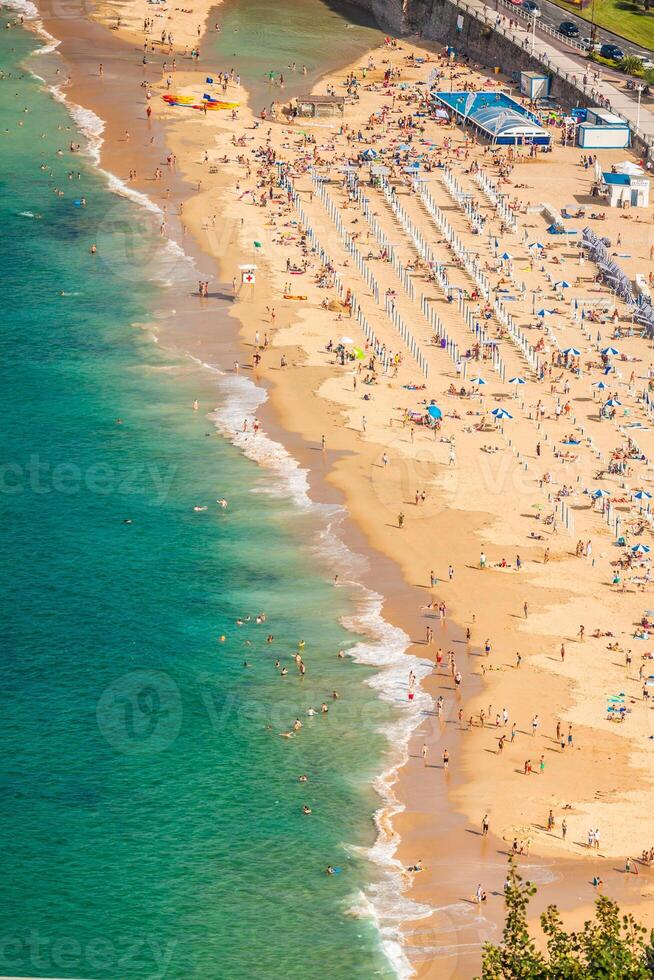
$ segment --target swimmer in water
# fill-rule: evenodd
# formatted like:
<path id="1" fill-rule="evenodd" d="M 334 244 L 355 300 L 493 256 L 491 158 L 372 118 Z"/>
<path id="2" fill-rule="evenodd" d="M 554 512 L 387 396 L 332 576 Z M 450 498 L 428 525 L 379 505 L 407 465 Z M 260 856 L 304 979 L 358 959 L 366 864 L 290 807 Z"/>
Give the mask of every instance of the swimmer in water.
<path id="1" fill-rule="evenodd" d="M 203 512 L 207 510 L 207 506 L 203 506 L 197 505 L 193 507 L 193 511 L 196 512 Z"/>
<path id="2" fill-rule="evenodd" d="M 226 509 L 228 505 L 228 503 L 226 499 L 225 498 L 221 498 L 216 501 L 221 507 L 221 508 Z"/>
<path id="3" fill-rule="evenodd" d="M 274 641 L 274 636 L 271 634 L 269 634 L 267 638 L 266 642 L 270 644 Z"/>
<path id="4" fill-rule="evenodd" d="M 308 778 L 306 774 L 303 774 L 298 777 L 298 781 L 301 782 L 307 782 L 308 780 Z"/>
<path id="5" fill-rule="evenodd" d="M 303 814 L 308 815 L 312 813 L 312 811 L 310 807 L 309 807 L 305 804 L 302 809 Z"/>

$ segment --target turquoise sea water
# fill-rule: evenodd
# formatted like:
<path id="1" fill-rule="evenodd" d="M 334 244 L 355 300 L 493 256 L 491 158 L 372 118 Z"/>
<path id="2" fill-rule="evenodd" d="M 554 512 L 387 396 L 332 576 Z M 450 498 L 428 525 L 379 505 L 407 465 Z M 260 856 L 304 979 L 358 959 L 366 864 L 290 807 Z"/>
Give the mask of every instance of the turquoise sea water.
<path id="1" fill-rule="evenodd" d="M 359 589 L 333 586 L 326 515 L 303 505 L 303 491 L 286 492 L 281 465 L 261 469 L 219 433 L 204 408 L 217 406 L 223 430 L 244 413 L 245 383 L 213 376 L 160 349 L 141 326 L 151 320 L 170 287 L 124 269 L 125 240 L 139 219 L 137 205 L 111 194 L 87 157 L 66 150 L 76 136 L 67 112 L 31 74 L 20 71 L 35 43 L 27 31 L 5 29 L 0 22 L 0 128 L 3 162 L 0 203 L 3 303 L 0 368 L 5 399 L 0 466 L 3 725 L 0 729 L 0 821 L 3 900 L 0 904 L 0 973 L 25 976 L 106 978 L 387 977 L 393 975 L 372 919 L 350 915 L 363 890 L 382 875 L 364 856 L 374 839 L 373 815 L 380 802 L 370 786 L 380 769 L 391 710 L 368 685 L 373 668 L 336 656 L 341 647 L 375 659 L 369 641 L 341 626 L 341 618 L 376 617 Z M 140 234 L 132 247 L 149 251 L 138 269 L 157 271 L 157 246 Z M 308 672 L 301 681 L 292 656 L 303 638 Z M 298 716 L 305 726 L 297 738 L 280 738 Z M 238 626 L 235 619 L 263 612 L 268 621 Z M 331 708 L 326 718 L 305 715 L 325 699 Z M 381 660 L 398 638 L 389 634 L 377 650 Z M 329 862 L 344 869 L 332 878 L 323 872 Z M 289 668 L 284 679 L 274 666 L 275 656 Z"/>
<path id="2" fill-rule="evenodd" d="M 251 106 L 257 112 L 273 100 L 286 99 L 311 90 L 321 74 L 347 65 L 381 42 L 384 34 L 375 26 L 373 19 L 359 8 L 339 0 L 279 0 L 275 3 L 265 0 L 226 0 L 216 11 L 203 45 L 212 61 L 222 68 L 235 68 L 252 94 Z M 284 90 L 278 87 L 280 75 L 284 75 Z M 220 24 L 220 33 L 215 32 L 215 23 Z M 275 74 L 272 84 L 268 77 L 271 72 Z M 302 65 L 307 67 L 307 75 L 302 74 Z M 294 62 L 297 70 L 290 70 Z"/>

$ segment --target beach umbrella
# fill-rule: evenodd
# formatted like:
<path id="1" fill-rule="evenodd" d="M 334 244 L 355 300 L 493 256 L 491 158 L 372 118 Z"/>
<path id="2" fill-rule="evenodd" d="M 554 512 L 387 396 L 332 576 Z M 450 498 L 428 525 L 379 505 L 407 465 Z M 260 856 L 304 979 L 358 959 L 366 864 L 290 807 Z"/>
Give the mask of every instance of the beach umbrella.
<path id="1" fill-rule="evenodd" d="M 592 387 L 598 388 L 598 389 L 602 390 L 606 389 L 607 385 L 602 381 L 592 383 Z"/>
<path id="2" fill-rule="evenodd" d="M 606 497 L 610 496 L 610 492 L 604 489 L 598 488 L 592 492 L 591 496 L 595 499 L 601 499 L 602 497 Z"/>
<path id="3" fill-rule="evenodd" d="M 570 347 L 563 350 L 562 353 L 566 356 L 581 356 L 581 351 L 574 347 Z"/>
<path id="4" fill-rule="evenodd" d="M 538 242 L 533 242 L 528 245 L 529 250 L 530 249 L 541 249 L 541 250 L 545 247 L 542 243 Z"/>
<path id="5" fill-rule="evenodd" d="M 485 385 L 487 382 L 481 377 L 479 376 L 472 379 L 471 380 L 472 384 L 477 385 Z"/>
<path id="6" fill-rule="evenodd" d="M 354 343 L 353 339 L 347 336 L 343 336 L 342 338 L 341 336 L 340 343 L 343 344 L 350 344 Z"/>
<path id="7" fill-rule="evenodd" d="M 442 411 L 438 406 L 434 405 L 430 405 L 427 410 L 430 417 L 437 419 L 442 419 Z"/>
<path id="8" fill-rule="evenodd" d="M 354 347 L 353 352 L 356 358 L 360 360 L 365 359 L 365 355 L 364 351 L 360 348 L 358 347 Z"/>
<path id="9" fill-rule="evenodd" d="M 537 312 L 537 316 L 541 318 L 547 317 L 555 314 L 555 311 L 550 309 L 542 309 Z"/>
<path id="10" fill-rule="evenodd" d="M 508 252 L 504 251 L 506 252 L 502 253 L 501 258 L 504 260 L 511 260 L 513 259 L 513 255 Z"/>
<path id="11" fill-rule="evenodd" d="M 500 407 L 493 409 L 491 413 L 495 418 L 499 420 L 507 418 L 508 419 L 512 419 L 513 417 L 506 409 Z"/>
<path id="12" fill-rule="evenodd" d="M 652 499 L 652 494 L 646 491 L 641 489 L 633 494 L 634 498 L 640 500 L 647 500 Z"/>
<path id="13" fill-rule="evenodd" d="M 564 280 L 562 280 L 555 283 L 554 284 L 554 288 L 558 288 L 565 289 L 570 288 L 570 283 Z"/>
<path id="14" fill-rule="evenodd" d="M 631 548 L 632 553 L 637 554 L 645 554 L 650 552 L 650 547 L 642 543 L 638 543 Z"/>
<path id="15" fill-rule="evenodd" d="M 526 384 L 526 383 L 525 379 L 519 376 L 516 376 L 508 380 L 509 385 L 510 384 L 521 385 Z"/>
<path id="16" fill-rule="evenodd" d="M 607 355 L 614 356 L 619 354 L 619 350 L 611 346 L 609 346 L 600 351 L 602 355 Z"/>
<path id="17" fill-rule="evenodd" d="M 622 405 L 622 404 L 619 400 L 615 398 L 610 398 L 605 404 L 606 406 L 611 407 L 617 407 Z"/>

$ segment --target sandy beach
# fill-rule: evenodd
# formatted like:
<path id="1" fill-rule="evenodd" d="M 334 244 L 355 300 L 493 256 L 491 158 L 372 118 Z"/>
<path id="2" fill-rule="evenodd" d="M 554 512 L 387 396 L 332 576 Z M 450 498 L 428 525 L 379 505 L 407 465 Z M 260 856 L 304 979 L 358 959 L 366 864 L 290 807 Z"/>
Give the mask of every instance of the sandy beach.
<path id="1" fill-rule="evenodd" d="M 508 80 L 468 64 L 451 69 L 440 48 L 408 38 L 378 49 L 320 82 L 317 90 L 347 96 L 342 119 L 261 121 L 249 108 L 246 88 L 231 75 L 211 91 L 239 108 L 205 113 L 164 102 L 171 93 L 201 102 L 207 74 L 232 67 L 192 63 L 190 53 L 206 29 L 212 4 L 182 11 L 138 3 L 102 6 L 103 58 L 42 13 L 72 70 L 67 96 L 106 120 L 101 165 L 163 209 L 152 221 L 198 258 L 200 271 L 228 305 L 240 338 L 240 351 L 213 330 L 210 302 L 191 300 L 208 315 L 182 346 L 204 362 L 251 374 L 270 391 L 262 422 L 309 471 L 314 494 L 346 503 L 348 542 L 368 554 L 371 582 L 384 599 L 385 617 L 405 630 L 427 674 L 421 685 L 431 695 L 390 791 L 398 802 L 381 820 L 381 833 L 397 843 L 396 859 L 406 869 L 422 860 L 425 871 L 405 876 L 407 892 L 418 903 L 452 910 L 403 926 L 418 977 L 467 977 L 479 969 L 479 943 L 498 935 L 507 855 L 512 849 L 542 888 L 534 910 L 556 900 L 571 923 L 586 915 L 595 896 L 590 877 L 601 873 L 606 892 L 651 925 L 652 872 L 644 859 L 636 876 L 622 873 L 627 855 L 638 862 L 654 845 L 649 816 L 653 802 L 651 689 L 654 609 L 650 571 L 653 429 L 644 396 L 654 384 L 650 341 L 640 335 L 625 304 L 597 280 L 597 265 L 577 247 L 580 236 L 548 235 L 552 212 L 584 213 L 565 222 L 579 233 L 587 226 L 611 241 L 609 251 L 631 281 L 651 268 L 654 208 L 611 209 L 590 194 L 595 172 L 552 126 L 552 152 L 531 157 L 527 149 L 490 148 L 457 125 L 429 117 L 420 97 L 434 68 L 455 88 L 494 92 Z M 603 150 L 601 170 L 637 159 L 627 150 Z M 388 164 L 382 179 L 372 179 L 365 149 Z M 407 705 L 416 688 L 408 674 L 398 688 L 398 706 Z M 482 190 L 484 179 L 504 195 L 500 212 Z M 256 285 L 242 283 L 241 264 L 256 264 Z M 482 912 L 471 899 L 480 882 L 490 895 Z M 468 268 L 444 230 L 464 246 Z M 438 425 L 429 424 L 429 403 L 439 408 Z M 126 100 L 118 112 L 113 98 L 119 87 Z M 359 181 L 347 183 L 346 161 Z M 439 958 L 419 950 L 440 947 Z"/>

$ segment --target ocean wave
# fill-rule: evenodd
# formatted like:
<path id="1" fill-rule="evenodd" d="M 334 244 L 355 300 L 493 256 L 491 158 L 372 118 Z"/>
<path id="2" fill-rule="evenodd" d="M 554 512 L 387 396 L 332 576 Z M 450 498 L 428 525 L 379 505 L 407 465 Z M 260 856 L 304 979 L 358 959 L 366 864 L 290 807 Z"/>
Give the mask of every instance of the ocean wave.
<path id="1" fill-rule="evenodd" d="M 385 953 L 400 978 L 410 977 L 414 973 L 402 940 L 401 927 L 403 923 L 428 918 L 434 911 L 430 906 L 416 902 L 405 894 L 407 882 L 406 871 L 396 855 L 400 839 L 394 828 L 394 818 L 406 808 L 394 792 L 399 772 L 408 759 L 409 742 L 412 734 L 433 704 L 432 698 L 421 688 L 420 681 L 432 671 L 432 664 L 407 653 L 411 638 L 403 631 L 383 618 L 383 598 L 370 590 L 366 590 L 355 613 L 342 619 L 345 628 L 366 636 L 348 652 L 357 661 L 380 669 L 365 682 L 384 700 L 400 708 L 397 719 L 383 729 L 392 749 L 388 766 L 375 780 L 374 787 L 384 804 L 374 815 L 377 834 L 374 844 L 362 853 L 382 871 L 382 879 L 370 884 L 365 892 L 361 893 L 350 910 L 352 914 L 371 916 L 377 925 Z M 408 701 L 408 671 L 415 673 L 417 682 L 413 702 Z"/>
<path id="2" fill-rule="evenodd" d="M 252 422 L 258 410 L 267 400 L 267 393 L 250 379 L 241 375 L 225 375 L 220 384 L 220 390 L 224 397 L 221 403 L 210 416 L 217 428 L 248 457 L 264 468 L 273 472 L 277 479 L 259 491 L 276 496 L 289 496 L 299 506 L 306 509 L 314 506 L 309 496 L 307 471 L 293 458 L 281 444 L 273 440 L 260 430 L 255 436 L 252 427 Z M 244 419 L 248 422 L 247 432 L 243 430 Z"/>
<path id="3" fill-rule="evenodd" d="M 51 53 L 57 49 L 61 42 L 47 31 L 39 17 L 39 11 L 35 4 L 28 0 L 2 0 L 2 8 L 10 10 L 18 14 L 24 19 L 29 21 L 31 26 L 38 35 L 46 41 L 44 45 L 34 50 L 33 55 L 42 55 Z"/>
<path id="4" fill-rule="evenodd" d="M 48 88 L 53 97 L 64 106 L 71 117 L 78 131 L 82 133 L 86 140 L 86 153 L 91 159 L 96 169 L 105 179 L 110 191 L 128 200 L 159 218 L 163 216 L 163 210 L 146 194 L 133 188 L 114 173 L 103 168 L 100 164 L 102 147 L 104 140 L 105 123 L 94 111 L 79 105 L 69 99 L 60 85 L 49 85 Z M 168 286 L 185 279 L 195 274 L 195 262 L 172 237 L 167 237 L 163 243 L 163 254 L 158 268 L 152 270 L 152 277 L 157 279 L 164 285 Z"/>
<path id="5" fill-rule="evenodd" d="M 275 474 L 277 479 L 267 485 L 266 492 L 289 497 L 303 508 L 311 508 L 320 522 L 312 547 L 337 571 L 340 585 L 350 585 L 360 592 L 355 598 L 355 612 L 341 618 L 341 623 L 349 632 L 362 636 L 347 652 L 354 660 L 378 669 L 366 682 L 380 698 L 399 709 L 398 718 L 383 729 L 392 753 L 387 767 L 375 781 L 375 788 L 383 804 L 374 816 L 377 834 L 374 844 L 366 850 L 355 849 L 382 870 L 382 877 L 357 895 L 350 909 L 351 914 L 371 919 L 378 930 L 383 951 L 399 977 L 409 977 L 413 972 L 402 941 L 400 924 L 429 917 L 434 909 L 409 899 L 405 893 L 406 873 L 396 856 L 399 838 L 393 827 L 393 818 L 405 808 L 393 791 L 400 769 L 408 758 L 409 739 L 434 702 L 421 687 L 420 680 L 431 672 L 433 664 L 406 653 L 411 640 L 404 631 L 383 618 L 383 597 L 362 585 L 360 580 L 368 563 L 348 547 L 337 532 L 346 512 L 342 506 L 321 504 L 312 501 L 309 494 L 308 474 L 283 446 L 260 430 L 255 436 L 251 422 L 267 399 L 267 393 L 249 378 L 234 374 L 223 376 L 219 385 L 223 400 L 210 416 L 219 431 L 251 459 Z M 414 671 L 417 681 L 414 701 L 408 701 L 408 671 Z M 244 419 L 249 423 L 244 432 Z"/>
<path id="6" fill-rule="evenodd" d="M 21 15 L 30 20 L 36 20 L 39 16 L 39 11 L 35 4 L 28 0 L 2 0 L 2 7 L 10 10 Z"/>

